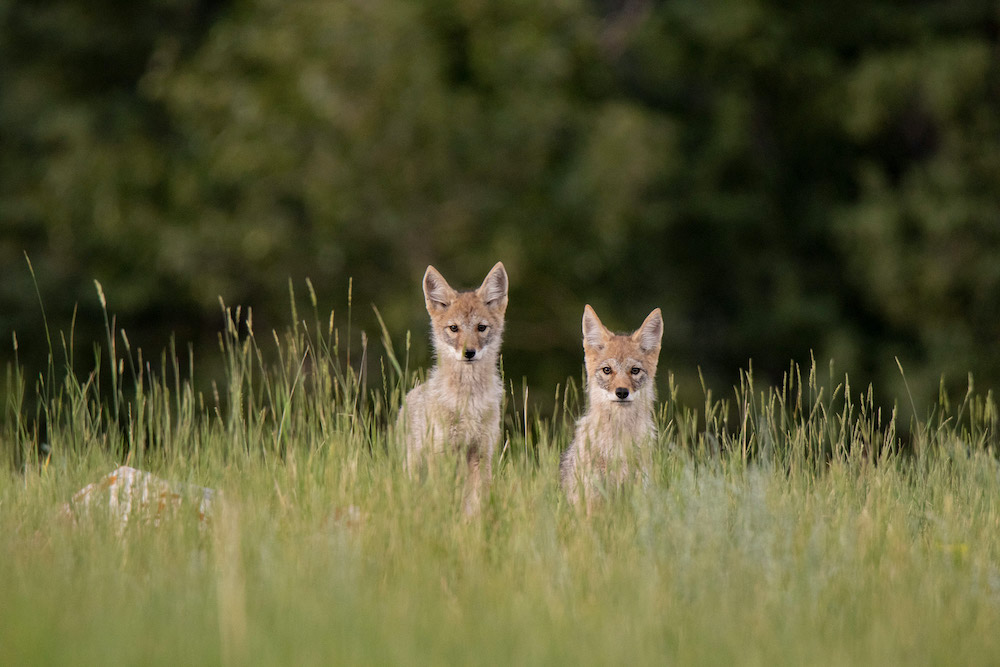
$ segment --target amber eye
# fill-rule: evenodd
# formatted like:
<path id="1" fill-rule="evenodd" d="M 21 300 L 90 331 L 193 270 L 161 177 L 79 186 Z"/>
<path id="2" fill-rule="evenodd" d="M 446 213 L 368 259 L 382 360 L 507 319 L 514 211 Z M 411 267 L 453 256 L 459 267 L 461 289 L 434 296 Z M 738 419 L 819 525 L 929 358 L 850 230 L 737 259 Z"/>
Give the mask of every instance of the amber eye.
<path id="1" fill-rule="evenodd" d="M 606 375 L 612 374 L 612 370 L 610 366 L 606 366 L 602 368 L 602 372 Z"/>
<path id="2" fill-rule="evenodd" d="M 631 374 L 634 375 L 638 375 L 641 371 L 642 370 L 638 367 L 632 367 L 631 370 Z"/>
<path id="3" fill-rule="evenodd" d="M 483 324 L 479 324 L 477 328 L 479 332 L 483 332 L 487 329 L 487 325 Z"/>
<path id="4" fill-rule="evenodd" d="M 459 328 L 458 325 L 453 324 L 448 327 L 448 329 L 452 332 L 458 332 Z"/>

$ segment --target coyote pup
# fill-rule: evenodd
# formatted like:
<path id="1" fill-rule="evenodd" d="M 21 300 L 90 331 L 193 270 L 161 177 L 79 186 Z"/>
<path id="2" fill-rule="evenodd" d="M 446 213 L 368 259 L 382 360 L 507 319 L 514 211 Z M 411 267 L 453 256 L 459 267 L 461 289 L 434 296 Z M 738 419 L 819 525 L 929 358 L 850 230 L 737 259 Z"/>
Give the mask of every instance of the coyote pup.
<path id="1" fill-rule="evenodd" d="M 653 418 L 653 406 L 655 402 L 655 376 L 663 329 L 661 311 L 657 308 L 650 313 L 638 330 L 629 335 L 615 334 L 605 328 L 591 306 L 586 304 L 582 320 L 583 342 L 587 380 L 588 409 L 577 423 L 574 438 L 561 461 L 561 483 L 570 501 L 576 503 L 582 494 L 589 510 L 596 498 L 596 485 L 616 486 L 640 472 L 657 433 Z"/>
<path id="2" fill-rule="evenodd" d="M 491 463 L 495 445 L 500 436 L 500 408 L 503 389 L 497 366 L 508 298 L 508 276 L 501 261 L 491 269 L 479 289 L 457 293 L 433 266 L 428 266 L 423 279 L 423 290 L 431 324 L 431 337 L 437 362 L 426 382 L 413 388 L 406 397 L 397 422 L 403 426 L 408 470 L 412 472 L 429 456 L 440 454 L 457 454 L 465 459 L 468 469 L 464 498 L 466 513 L 478 510 L 480 490 L 491 481 Z"/>

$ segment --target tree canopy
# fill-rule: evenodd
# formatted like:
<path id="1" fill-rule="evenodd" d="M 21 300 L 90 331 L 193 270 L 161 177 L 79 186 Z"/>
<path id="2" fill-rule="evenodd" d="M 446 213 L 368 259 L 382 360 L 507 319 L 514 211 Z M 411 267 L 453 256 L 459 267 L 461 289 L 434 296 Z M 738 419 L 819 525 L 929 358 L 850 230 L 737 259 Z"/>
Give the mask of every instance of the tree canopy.
<path id="1" fill-rule="evenodd" d="M 809 356 L 890 386 L 898 385 L 897 356 L 919 395 L 934 391 L 942 374 L 961 387 L 969 370 L 990 387 L 1000 382 L 1000 15 L 990 2 L 840 2 L 585 0 L 489 3 L 478 0 L 157 0 L 143 4 L 110 0 L 9 0 L 0 12 L 0 212 L 0 334 L 18 333 L 24 359 L 41 345 L 42 316 L 23 254 L 29 255 L 50 323 L 68 329 L 76 305 L 78 338 L 98 337 L 103 325 L 92 283 L 99 279 L 121 326 L 150 348 L 164 345 L 171 332 L 198 345 L 214 344 L 219 300 L 254 307 L 255 319 L 280 325 L 288 312 L 288 283 L 310 278 L 324 305 L 343 309 L 351 277 L 358 326 L 371 325 L 368 303 L 377 304 L 393 333 L 425 328 L 419 276 L 431 262 L 455 285 L 476 286 L 494 261 L 504 260 L 512 281 L 504 364 L 509 376 L 543 386 L 580 373 L 580 317 L 587 302 L 617 329 L 634 328 L 652 307 L 662 307 L 666 326 L 661 366 L 675 371 L 686 389 L 699 390 L 697 369 L 723 390 L 752 358 L 756 375 L 774 374 Z M 422 335 L 415 337 L 415 358 L 427 361 Z"/>

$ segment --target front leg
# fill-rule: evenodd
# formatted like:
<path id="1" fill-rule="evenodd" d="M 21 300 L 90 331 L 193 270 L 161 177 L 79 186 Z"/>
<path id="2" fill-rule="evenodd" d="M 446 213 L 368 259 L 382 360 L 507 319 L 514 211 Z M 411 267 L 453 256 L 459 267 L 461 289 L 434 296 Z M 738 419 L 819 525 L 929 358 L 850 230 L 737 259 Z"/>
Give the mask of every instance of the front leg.
<path id="1" fill-rule="evenodd" d="M 489 491 L 492 475 L 491 458 L 479 447 L 470 447 L 466 453 L 467 472 L 463 495 L 463 502 L 465 514 L 470 517 L 478 513 L 481 508 L 482 499 Z"/>

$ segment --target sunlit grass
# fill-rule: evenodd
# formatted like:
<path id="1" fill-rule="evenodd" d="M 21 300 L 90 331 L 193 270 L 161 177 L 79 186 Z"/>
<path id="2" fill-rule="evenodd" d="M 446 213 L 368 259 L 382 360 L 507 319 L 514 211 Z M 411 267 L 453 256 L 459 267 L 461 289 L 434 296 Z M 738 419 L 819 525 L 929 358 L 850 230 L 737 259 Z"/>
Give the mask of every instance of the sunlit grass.
<path id="1" fill-rule="evenodd" d="M 68 373 L 53 352 L 52 368 L 35 378 L 13 364 L 7 369 L 0 503 L 0 664 L 204 664 L 471 663 L 664 664 L 996 664 L 1000 657 L 1000 469 L 997 462 L 997 408 L 992 396 L 971 392 L 956 404 L 943 395 L 931 415 L 900 426 L 893 410 L 876 407 L 870 389 L 851 387 L 847 378 L 793 365 L 780 387 L 757 387 L 748 369 L 730 395 L 694 408 L 678 404 L 671 377 L 661 377 L 661 443 L 648 484 L 612 498 L 588 517 L 567 505 L 558 488 L 558 455 L 569 441 L 582 396 L 574 383 L 529 392 L 553 392 L 555 409 L 544 415 L 531 408 L 528 385 L 509 381 L 505 423 L 491 496 L 471 521 L 461 511 L 460 486 L 448 470 L 419 481 L 406 477 L 392 421 L 411 378 L 407 349 L 382 328 L 380 346 L 363 336 L 349 358 L 334 316 L 319 317 L 311 295 L 312 311 L 282 332 L 256 332 L 249 312 L 226 308 L 219 350 L 226 372 L 207 392 L 195 389 L 196 363 L 173 348 L 148 361 L 108 319 L 108 335 L 86 376 Z M 124 462 L 168 479 L 219 489 L 223 495 L 207 525 L 185 512 L 157 524 L 136 519 L 123 528 L 106 512 L 63 516 L 62 507 L 75 491 Z M 37 446 L 42 422 L 51 456 Z"/>

